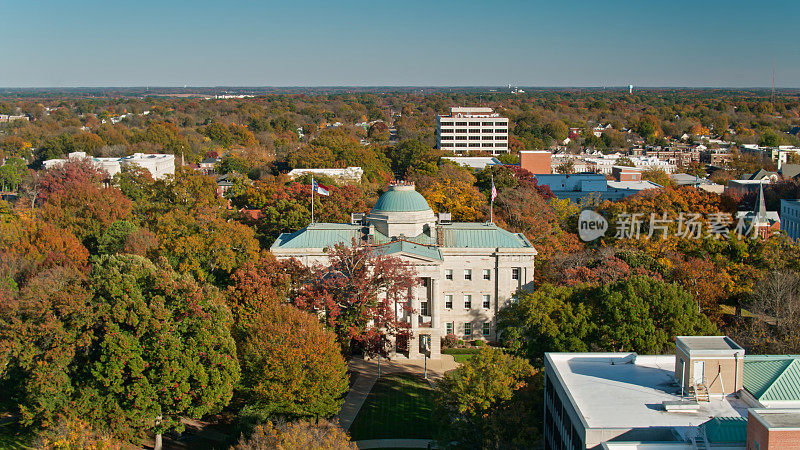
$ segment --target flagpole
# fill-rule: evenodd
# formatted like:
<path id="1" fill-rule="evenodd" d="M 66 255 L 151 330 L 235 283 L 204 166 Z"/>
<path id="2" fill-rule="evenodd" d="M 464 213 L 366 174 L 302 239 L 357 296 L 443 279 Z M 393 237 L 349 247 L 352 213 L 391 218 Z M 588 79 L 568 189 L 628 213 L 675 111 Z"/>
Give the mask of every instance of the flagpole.
<path id="1" fill-rule="evenodd" d="M 493 223 L 493 208 L 494 196 L 493 192 L 489 194 L 491 198 L 490 207 L 490 223 Z M 493 173 L 491 179 L 492 186 L 492 190 L 494 190 L 493 175 Z"/>
<path id="2" fill-rule="evenodd" d="M 315 182 L 312 174 L 311 181 L 311 188 L 312 186 L 311 193 L 311 224 L 315 223 L 314 222 L 314 200 Z"/>

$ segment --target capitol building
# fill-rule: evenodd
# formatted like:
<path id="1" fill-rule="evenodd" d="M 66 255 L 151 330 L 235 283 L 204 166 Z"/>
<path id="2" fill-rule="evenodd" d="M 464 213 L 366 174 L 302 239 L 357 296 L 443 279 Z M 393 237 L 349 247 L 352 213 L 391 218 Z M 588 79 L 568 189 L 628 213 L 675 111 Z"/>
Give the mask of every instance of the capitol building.
<path id="1" fill-rule="evenodd" d="M 394 182 L 367 215 L 354 214 L 351 223 L 314 223 L 295 232 L 280 234 L 270 250 L 279 259 L 295 258 L 305 265 L 324 264 L 328 258 L 327 249 L 337 244 L 350 244 L 355 240 L 373 246 L 384 254 L 398 257 L 416 270 L 421 282 L 414 290 L 411 308 L 398 308 L 399 319 L 410 324 L 412 336 L 408 343 L 408 358 L 420 358 L 427 343 L 431 358 L 440 357 L 440 338 L 451 333 L 466 341 L 498 339 L 495 320 L 498 311 L 510 302 L 514 293 L 520 289 L 532 289 L 536 250 L 524 235 L 507 231 L 492 223 L 467 223 L 451 222 L 448 214 L 435 214 L 423 196 L 415 190 L 413 183 Z"/>

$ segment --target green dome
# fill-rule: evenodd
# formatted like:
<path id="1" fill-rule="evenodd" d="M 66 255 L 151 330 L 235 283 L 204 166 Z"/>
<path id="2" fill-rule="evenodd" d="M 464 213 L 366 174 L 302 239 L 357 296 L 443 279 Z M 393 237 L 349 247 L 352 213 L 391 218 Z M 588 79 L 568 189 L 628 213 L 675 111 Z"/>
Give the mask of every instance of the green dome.
<path id="1" fill-rule="evenodd" d="M 422 195 L 414 190 L 413 186 L 390 186 L 390 189 L 380 197 L 372 210 L 374 212 L 404 212 L 423 211 L 432 210 Z"/>

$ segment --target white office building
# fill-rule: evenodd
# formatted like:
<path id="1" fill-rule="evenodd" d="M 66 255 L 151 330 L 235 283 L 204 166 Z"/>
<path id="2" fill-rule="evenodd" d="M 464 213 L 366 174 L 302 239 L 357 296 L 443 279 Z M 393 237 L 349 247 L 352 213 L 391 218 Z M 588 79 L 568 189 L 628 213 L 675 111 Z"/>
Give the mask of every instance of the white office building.
<path id="1" fill-rule="evenodd" d="M 328 261 L 327 249 L 337 244 L 351 245 L 353 240 L 373 247 L 375 252 L 396 257 L 413 267 L 421 283 L 414 289 L 412 305 L 400 305 L 396 312 L 400 320 L 410 325 L 411 337 L 405 350 L 409 358 L 420 358 L 426 342 L 430 343 L 431 358 L 440 357 L 440 337 L 450 333 L 463 340 L 497 340 L 495 319 L 497 311 L 508 304 L 518 289 L 532 289 L 536 250 L 524 235 L 507 231 L 492 223 L 464 223 L 450 222 L 448 214 L 435 214 L 423 196 L 416 191 L 413 184 L 398 182 L 390 185 L 366 217 L 355 214 L 351 223 L 315 223 L 294 232 L 281 234 L 270 249 L 277 259 L 295 259 L 307 266 Z"/>
<path id="2" fill-rule="evenodd" d="M 130 165 L 135 165 L 148 170 L 154 179 L 159 179 L 169 175 L 173 175 L 175 171 L 175 156 L 171 154 L 151 154 L 135 153 L 129 156 L 123 157 L 88 157 L 85 152 L 73 152 L 69 154 L 67 159 L 53 159 L 44 161 L 42 166 L 46 169 L 62 164 L 71 159 L 82 159 L 87 158 L 98 168 L 108 173 L 109 179 L 123 170 L 123 168 Z"/>
<path id="3" fill-rule="evenodd" d="M 493 154 L 505 153 L 509 152 L 508 143 L 508 119 L 501 116 L 491 108 L 483 107 L 453 107 L 450 114 L 437 116 L 437 148 L 452 151 L 458 154 L 466 154 L 470 152 L 489 152 Z"/>

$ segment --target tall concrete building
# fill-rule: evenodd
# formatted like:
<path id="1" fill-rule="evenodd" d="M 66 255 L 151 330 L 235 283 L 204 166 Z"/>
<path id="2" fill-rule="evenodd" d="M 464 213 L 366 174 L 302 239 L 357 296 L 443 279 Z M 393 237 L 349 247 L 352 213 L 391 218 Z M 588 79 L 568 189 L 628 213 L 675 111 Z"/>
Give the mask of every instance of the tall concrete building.
<path id="1" fill-rule="evenodd" d="M 396 311 L 400 319 L 410 325 L 412 336 L 408 343 L 407 355 L 411 358 L 422 357 L 424 342 L 429 342 L 431 358 L 440 357 L 440 337 L 451 333 L 464 340 L 497 340 L 495 319 L 497 311 L 508 304 L 517 290 L 531 288 L 533 284 L 535 249 L 524 235 L 510 232 L 492 223 L 451 223 L 449 214 L 434 214 L 427 202 L 411 183 L 397 182 L 390 185 L 366 217 L 355 214 L 351 223 L 315 223 L 295 232 L 281 234 L 272 246 L 270 251 L 279 259 L 296 258 L 305 265 L 324 264 L 328 257 L 326 249 L 338 244 L 350 245 L 353 241 L 371 246 L 380 254 L 396 256 L 411 266 L 420 278 L 420 284 L 414 289 L 410 309 L 399 305 Z"/>
<path id="2" fill-rule="evenodd" d="M 508 153 L 508 119 L 501 116 L 491 108 L 481 107 L 452 107 L 449 115 L 437 116 L 437 148 L 452 151 L 459 154 L 465 154 L 471 152 L 489 152 L 493 154 Z"/>

